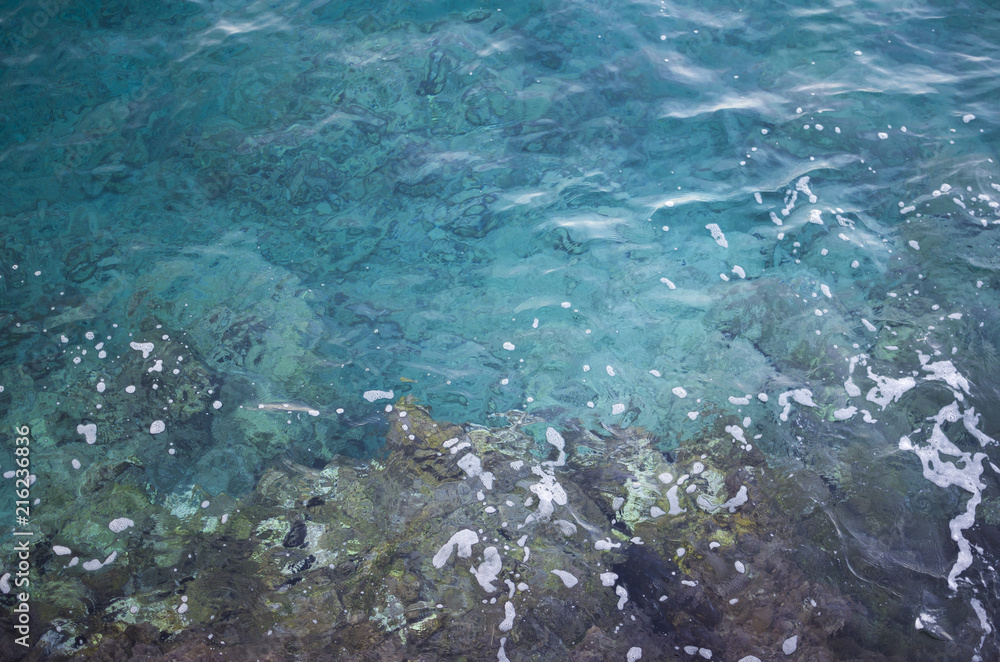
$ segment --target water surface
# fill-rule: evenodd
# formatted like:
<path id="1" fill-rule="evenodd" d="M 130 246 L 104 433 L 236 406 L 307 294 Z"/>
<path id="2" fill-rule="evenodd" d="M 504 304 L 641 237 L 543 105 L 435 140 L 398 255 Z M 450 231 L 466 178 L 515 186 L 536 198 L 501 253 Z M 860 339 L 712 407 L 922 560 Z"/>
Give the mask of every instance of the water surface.
<path id="1" fill-rule="evenodd" d="M 105 519 L 128 517 L 143 526 L 183 502 L 218 510 L 218 517 L 266 492 L 261 478 L 281 461 L 321 470 L 327 464 L 370 466 L 402 452 L 384 449 L 388 435 L 403 434 L 395 410 L 406 395 L 466 432 L 510 427 L 537 441 L 533 448 L 493 443 L 499 454 L 523 458 L 525 476 L 551 459 L 546 430 L 566 436 L 571 463 L 540 468 L 555 480 L 598 481 L 583 457 L 584 434 L 641 435 L 666 464 L 691 475 L 691 462 L 717 463 L 721 504 L 749 484 L 750 507 L 787 516 L 769 533 L 758 518 L 754 540 L 773 532 L 784 541 L 772 593 L 789 583 L 815 582 L 803 604 L 822 593 L 843 610 L 843 619 L 812 621 L 801 615 L 752 622 L 753 585 L 719 573 L 698 575 L 720 622 L 683 626 L 642 647 L 645 660 L 714 649 L 715 659 L 768 658 L 794 635 L 803 659 L 988 660 L 996 657 L 997 541 L 1000 540 L 997 224 L 1000 223 L 1000 169 L 997 166 L 998 11 L 989 2 L 23 3 L 2 11 L 0 405 L 6 425 L 33 429 L 34 565 L 40 586 L 93 581 L 109 571 L 66 566 L 53 544 L 73 549 L 82 561 L 117 553 L 120 577 L 100 590 L 102 607 L 133 599 L 144 611 L 161 586 L 149 578 L 164 558 L 143 555 L 141 535 L 108 537 Z M 95 644 L 81 615 L 59 606 L 34 623 L 55 654 L 69 655 Z M 601 527 L 630 522 L 606 563 L 655 567 L 631 522 L 608 487 Z M 717 551 L 672 515 L 643 514 L 645 524 L 706 561 Z M 542 654 L 521 624 L 498 649 L 513 660 Z M 114 502 L 99 487 L 125 471 L 136 481 L 137 502 Z M 634 596 L 653 579 L 631 576 L 632 606 L 655 632 L 660 609 Z M 652 482 L 643 507 L 665 511 L 670 481 Z M 504 618 L 503 599 L 478 615 L 476 630 L 486 633 Z M 193 615 L 156 629 L 177 636 L 211 625 Z M 616 604 L 615 585 L 588 584 L 579 591 Z M 450 523 L 427 535 L 431 555 L 457 531 Z M 706 646 L 704 638 L 728 626 L 747 638 Z M 616 477 L 622 498 L 653 464 Z M 681 494 L 692 516 L 709 484 Z M 419 654 L 449 657 L 435 634 Z M 14 442 L 0 454 L 0 471 L 14 471 Z M 499 596 L 472 580 L 468 601 Z M 429 569 L 421 599 L 433 604 L 437 585 Z M 13 473 L 0 499 L 13 513 Z M 92 498 L 83 524 L 70 504 Z M 277 627 L 270 613 L 247 641 Z M 8 532 L 4 572 L 14 567 Z M 418 505 L 400 517 L 429 517 Z M 220 572 L 211 562 L 192 577 Z"/>

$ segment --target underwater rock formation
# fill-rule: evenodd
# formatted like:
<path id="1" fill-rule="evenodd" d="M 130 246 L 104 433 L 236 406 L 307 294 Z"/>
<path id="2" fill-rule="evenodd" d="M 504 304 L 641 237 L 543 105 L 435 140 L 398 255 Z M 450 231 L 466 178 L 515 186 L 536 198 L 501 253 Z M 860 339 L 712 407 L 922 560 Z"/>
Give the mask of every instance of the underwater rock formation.
<path id="1" fill-rule="evenodd" d="M 36 597 L 38 626 L 46 632 L 25 659 L 179 659 L 343 660 L 420 659 L 578 660 L 635 659 L 637 647 L 644 659 L 776 659 L 789 640 L 810 660 L 891 660 L 894 655 L 875 653 L 897 615 L 873 613 L 809 568 L 808 550 L 790 518 L 806 501 L 797 484 L 775 477 L 759 452 L 723 433 L 665 455 L 642 429 L 553 427 L 537 416 L 513 410 L 502 427 L 460 426 L 433 420 L 426 410 L 405 397 L 389 408 L 386 452 L 365 463 L 339 456 L 316 470 L 278 457 L 244 497 L 209 496 L 197 487 L 160 498 L 127 461 L 92 481 L 78 522 L 110 521 L 109 509 L 127 504 L 128 518 L 103 526 L 63 527 L 33 548 L 44 581 Z M 114 557 L 87 570 L 68 562 L 68 554 L 101 560 L 114 547 Z M 909 660 L 932 659 L 912 649 Z"/>

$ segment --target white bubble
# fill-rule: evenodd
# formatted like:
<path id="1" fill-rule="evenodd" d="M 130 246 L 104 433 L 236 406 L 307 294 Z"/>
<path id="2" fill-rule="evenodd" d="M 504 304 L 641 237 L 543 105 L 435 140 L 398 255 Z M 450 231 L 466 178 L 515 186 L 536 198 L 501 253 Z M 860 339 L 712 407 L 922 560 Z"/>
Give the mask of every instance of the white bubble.
<path id="1" fill-rule="evenodd" d="M 120 517 L 111 521 L 108 526 L 111 531 L 118 533 L 130 527 L 134 527 L 134 521 L 128 518 Z"/>
<path id="2" fill-rule="evenodd" d="M 394 396 L 394 390 L 385 391 L 379 390 L 368 390 L 363 395 L 364 399 L 370 402 L 380 399 L 392 399 Z"/>
<path id="3" fill-rule="evenodd" d="M 144 343 L 139 343 L 132 341 L 134 342 L 130 342 L 130 347 L 137 351 L 141 351 L 144 359 L 148 357 L 150 353 L 154 348 L 154 344 L 150 342 Z"/>
<path id="4" fill-rule="evenodd" d="M 165 423 L 161 420 L 154 420 L 150 426 L 149 430 L 151 434 L 157 434 L 162 433 L 165 429 Z"/>
<path id="5" fill-rule="evenodd" d="M 96 436 L 97 428 L 96 424 L 91 423 L 78 425 L 76 429 L 78 433 L 84 435 L 87 444 L 93 445 L 96 441 Z"/>

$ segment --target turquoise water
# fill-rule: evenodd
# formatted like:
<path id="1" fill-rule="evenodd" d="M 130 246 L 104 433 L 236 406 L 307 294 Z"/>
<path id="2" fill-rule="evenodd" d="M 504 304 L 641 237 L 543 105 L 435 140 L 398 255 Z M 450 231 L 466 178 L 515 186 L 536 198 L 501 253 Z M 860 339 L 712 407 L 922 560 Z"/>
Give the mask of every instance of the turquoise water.
<path id="1" fill-rule="evenodd" d="M 998 302 L 1000 11 L 986 2 L 464 3 L 127 3 L 56 0 L 6 5 L 1 17 L 0 182 L 1 412 L 9 439 L 0 453 L 0 472 L 16 470 L 12 428 L 31 426 L 36 581 L 97 582 L 103 574 L 66 566 L 49 550 L 57 544 L 103 559 L 116 550 L 125 576 L 155 568 L 136 536 L 100 539 L 74 516 L 73 499 L 95 499 L 87 517 L 131 517 L 188 502 L 253 503 L 267 469 L 284 461 L 319 470 L 331 463 L 392 463 L 386 440 L 405 395 L 466 430 L 524 425 L 536 447 L 499 449 L 530 464 L 547 459 L 546 429 L 562 430 L 572 460 L 577 431 L 643 431 L 664 462 L 678 465 L 723 439 L 733 465 L 724 502 L 750 481 L 751 504 L 782 514 L 783 563 L 841 601 L 841 627 L 794 615 L 732 628 L 746 636 L 705 645 L 722 625 L 675 626 L 661 643 L 641 645 L 643 661 L 714 650 L 714 659 L 785 659 L 780 645 L 796 635 L 799 659 L 996 660 L 997 546 L 1000 536 L 1000 372 Z M 43 636 L 53 656 L 88 650 L 74 640 L 95 629 L 77 612 L 35 620 L 31 642 Z M 144 496 L 144 507 L 90 495 L 125 471 Z M 4 484 L 3 573 L 14 566 L 14 478 Z M 513 660 L 546 657 L 521 623 L 498 649 Z M 107 604 L 144 595 L 142 583 L 118 576 L 100 591 Z M 498 654 L 489 630 L 505 613 L 497 601 L 480 628 Z M 709 599 L 725 624 L 732 585 Z M 455 660 L 432 635 L 420 655 Z M 659 609 L 633 597 L 633 608 L 655 624 Z M 211 628 L 192 616 L 169 634 Z M 428 557 L 455 532 L 442 524 Z M 572 462 L 556 474 L 574 481 Z"/>

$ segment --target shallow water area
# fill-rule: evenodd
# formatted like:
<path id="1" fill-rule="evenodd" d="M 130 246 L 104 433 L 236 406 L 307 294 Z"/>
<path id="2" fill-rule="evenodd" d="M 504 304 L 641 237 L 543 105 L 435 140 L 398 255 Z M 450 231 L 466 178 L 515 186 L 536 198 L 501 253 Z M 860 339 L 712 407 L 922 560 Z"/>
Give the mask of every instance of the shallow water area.
<path id="1" fill-rule="evenodd" d="M 1000 521 L 1000 296 L 1000 168 L 997 163 L 1000 12 L 989 3 L 513 3 L 133 3 L 29 0 L 0 10 L 0 325 L 0 416 L 8 433 L 0 452 L 0 598 L 2 659 L 447 659 L 996 660 Z M 18 555 L 23 539 L 30 546 L 31 636 L 18 642 Z"/>

